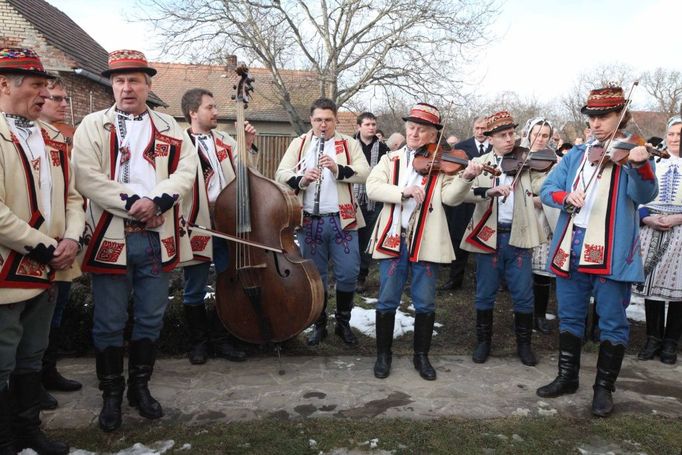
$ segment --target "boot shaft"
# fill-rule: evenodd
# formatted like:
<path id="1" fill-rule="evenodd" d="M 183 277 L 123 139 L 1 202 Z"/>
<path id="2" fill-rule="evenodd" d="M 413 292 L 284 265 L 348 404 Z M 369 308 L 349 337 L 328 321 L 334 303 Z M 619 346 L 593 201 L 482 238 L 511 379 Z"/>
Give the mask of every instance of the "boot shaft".
<path id="1" fill-rule="evenodd" d="M 646 335 L 659 339 L 663 339 L 664 329 L 665 303 L 666 302 L 646 299 L 645 302 L 646 328 Z"/>
<path id="2" fill-rule="evenodd" d="M 524 313 L 514 312 L 515 327 L 515 331 L 517 342 L 522 343 L 530 343 L 532 338 L 533 318 L 533 313 Z"/>
<path id="3" fill-rule="evenodd" d="M 476 330 L 477 340 L 480 342 L 490 342 L 492 337 L 493 319 L 493 310 L 476 310 Z"/>
<path id="4" fill-rule="evenodd" d="M 615 390 L 615 383 L 621 368 L 625 350 L 625 346 L 620 344 L 613 345 L 609 340 L 605 340 L 600 345 L 597 367 L 597 373 L 595 381 L 595 386 L 600 386 L 612 392 Z"/>
<path id="5" fill-rule="evenodd" d="M 435 312 L 429 313 L 417 313 L 415 316 L 415 326 L 413 346 L 415 353 L 428 353 L 430 349 L 435 319 Z"/>
<path id="6" fill-rule="evenodd" d="M 376 317 L 375 322 L 377 350 L 379 353 L 391 351 L 394 330 L 395 316 L 395 312 L 386 312 L 376 311 L 375 316 Z"/>

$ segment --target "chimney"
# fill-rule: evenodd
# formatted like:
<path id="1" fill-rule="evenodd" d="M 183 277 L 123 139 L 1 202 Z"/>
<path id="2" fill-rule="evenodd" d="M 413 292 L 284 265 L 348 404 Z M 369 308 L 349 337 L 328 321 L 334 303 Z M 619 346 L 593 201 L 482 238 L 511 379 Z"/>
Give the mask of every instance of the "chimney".
<path id="1" fill-rule="evenodd" d="M 227 56 L 226 61 L 226 69 L 229 71 L 234 71 L 237 67 L 237 56 L 233 54 Z"/>

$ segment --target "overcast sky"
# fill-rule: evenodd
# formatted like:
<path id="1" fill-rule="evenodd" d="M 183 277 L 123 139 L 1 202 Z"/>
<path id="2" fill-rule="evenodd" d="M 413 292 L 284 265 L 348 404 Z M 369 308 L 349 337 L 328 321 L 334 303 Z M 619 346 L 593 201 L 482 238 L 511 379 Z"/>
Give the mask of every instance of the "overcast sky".
<path id="1" fill-rule="evenodd" d="M 515 91 L 524 98 L 533 97 L 541 101 L 559 96 L 570 89 L 579 73 L 601 64 L 620 63 L 629 65 L 638 72 L 657 67 L 682 70 L 682 0 L 507 0 L 502 7 L 502 12 L 491 30 L 498 39 L 478 55 L 470 70 L 467 82 L 480 88 L 483 93 L 493 94 L 504 91 Z M 151 60 L 160 58 L 154 46 L 154 29 L 146 24 L 131 23 L 127 19 L 135 16 L 135 0 L 110 1 L 104 8 L 104 2 L 87 0 L 47 0 L 67 14 L 106 49 L 134 48 L 144 51 Z"/>

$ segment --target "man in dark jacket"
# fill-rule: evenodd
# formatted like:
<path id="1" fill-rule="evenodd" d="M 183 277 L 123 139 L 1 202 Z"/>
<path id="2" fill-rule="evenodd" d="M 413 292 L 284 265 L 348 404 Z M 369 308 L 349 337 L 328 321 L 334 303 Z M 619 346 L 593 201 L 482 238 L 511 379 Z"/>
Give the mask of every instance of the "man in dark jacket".
<path id="1" fill-rule="evenodd" d="M 468 257 L 468 252 L 459 248 L 466 227 L 472 216 L 474 209 L 474 204 L 467 203 L 463 203 L 455 207 L 447 206 L 445 208 L 451 240 L 455 250 L 456 260 L 450 264 L 450 272 L 449 279 L 439 290 L 456 290 L 461 288 Z M 465 151 L 470 159 L 480 156 L 490 151 L 491 146 L 488 142 L 488 138 L 484 134 L 486 123 L 484 115 L 475 118 L 473 122 L 473 136 L 454 145 L 453 149 L 459 149 Z"/>

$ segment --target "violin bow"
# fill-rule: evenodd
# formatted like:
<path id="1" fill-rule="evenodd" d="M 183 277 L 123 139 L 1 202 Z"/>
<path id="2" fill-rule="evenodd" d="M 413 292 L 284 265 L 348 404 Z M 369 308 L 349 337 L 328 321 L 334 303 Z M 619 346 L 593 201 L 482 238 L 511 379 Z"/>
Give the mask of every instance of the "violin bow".
<path id="1" fill-rule="evenodd" d="M 586 192 L 591 185 L 597 175 L 601 173 L 607 153 L 609 147 L 619 130 L 619 127 L 632 101 L 632 94 L 636 86 L 639 86 L 639 81 L 635 80 L 630 88 L 626 102 L 621 112 L 618 122 L 614 131 L 610 134 L 604 147 L 604 151 L 598 163 L 597 171 L 593 173 L 582 191 Z M 579 212 L 579 208 L 577 208 L 571 213 L 575 214 Z"/>
<path id="2" fill-rule="evenodd" d="M 526 155 L 519 168 L 510 185 L 513 191 L 523 168 L 529 159 L 532 152 L 532 148 L 536 141 L 541 131 L 544 126 L 549 124 L 547 120 L 543 117 L 538 134 L 534 137 L 529 146 L 529 151 Z M 505 203 L 508 197 L 507 195 L 502 198 L 502 203 Z M 532 125 L 528 134 L 530 135 L 535 125 Z"/>
<path id="3" fill-rule="evenodd" d="M 265 245 L 258 242 L 252 241 L 226 234 L 225 233 L 210 229 L 206 227 L 192 223 L 188 223 L 188 227 L 192 230 L 198 233 L 205 234 L 226 240 L 232 241 L 241 244 L 254 247 L 275 253 L 283 253 L 283 250 Z"/>

